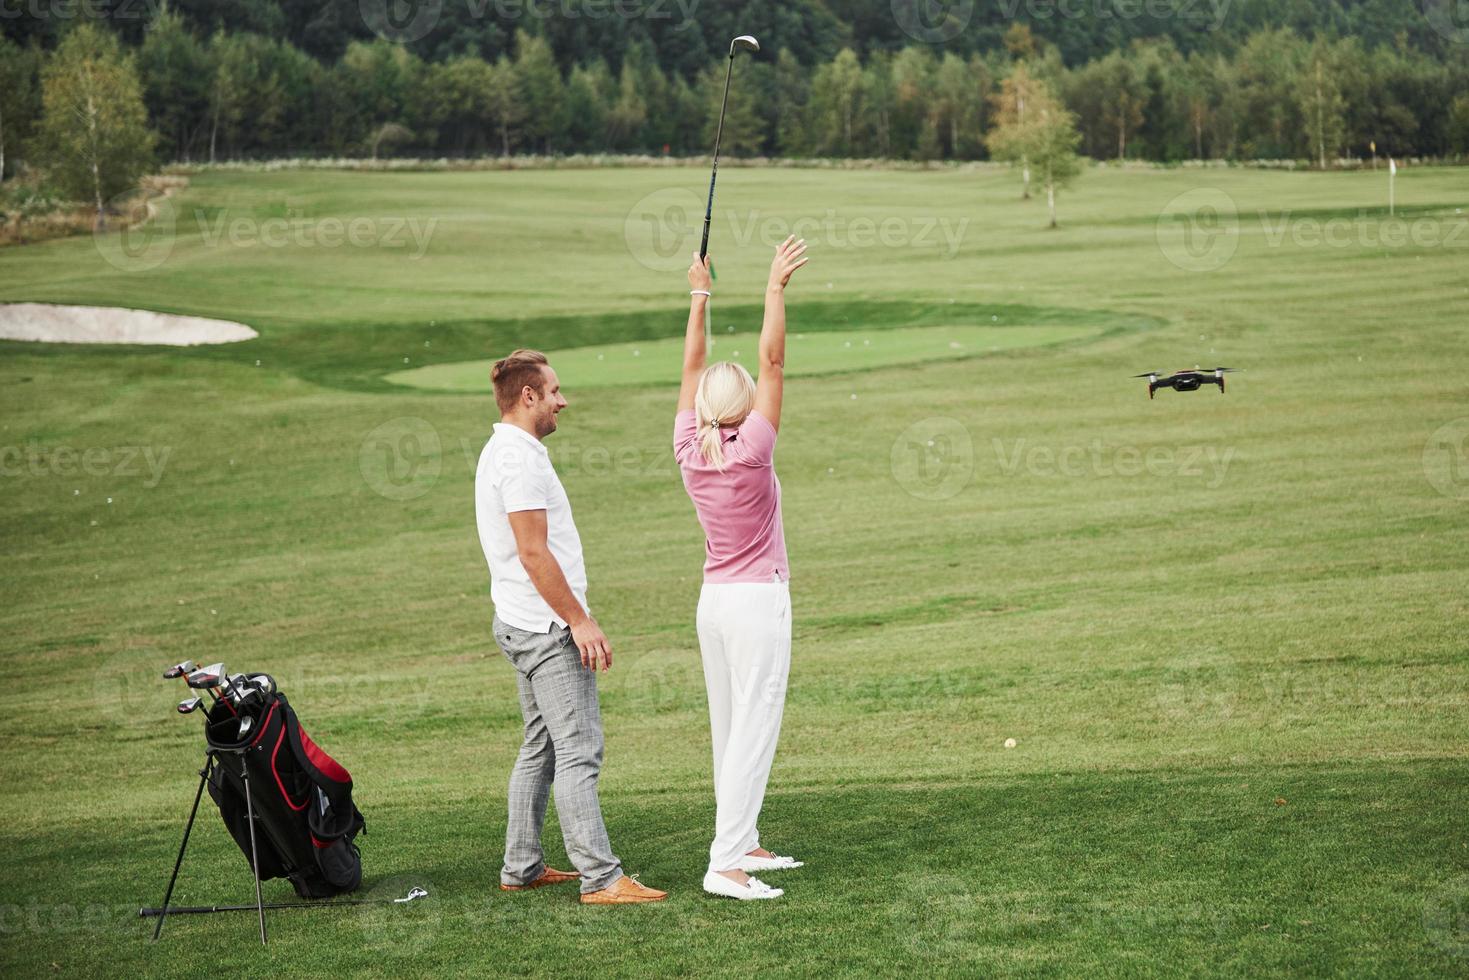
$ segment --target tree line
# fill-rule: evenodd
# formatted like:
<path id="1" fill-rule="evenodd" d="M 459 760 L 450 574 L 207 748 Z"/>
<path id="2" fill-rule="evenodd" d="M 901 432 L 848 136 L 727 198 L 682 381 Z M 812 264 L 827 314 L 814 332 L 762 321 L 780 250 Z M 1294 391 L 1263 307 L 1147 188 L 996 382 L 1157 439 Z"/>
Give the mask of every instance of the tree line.
<path id="1" fill-rule="evenodd" d="M 807 64 L 788 46 L 740 63 L 726 122 L 725 151 L 743 155 L 975 160 L 988 158 L 994 96 L 1021 63 L 1078 122 L 1081 152 L 1096 159 L 1304 159 L 1325 167 L 1341 156 L 1445 156 L 1469 152 L 1469 60 L 1442 60 L 1402 43 L 1368 47 L 1356 38 L 1303 37 L 1288 27 L 1255 30 L 1230 53 L 1183 52 L 1170 38 L 1143 39 L 1072 66 L 1025 25 L 1011 24 L 995 49 L 963 56 L 944 47 L 911 44 L 893 51 L 844 48 L 817 64 Z M 707 152 L 722 86 L 721 58 L 688 75 L 664 70 L 651 43 L 637 40 L 612 60 L 600 54 L 564 69 L 549 39 L 521 30 L 497 59 L 466 53 L 425 61 L 411 47 L 378 38 L 349 41 L 335 61 L 326 64 L 289 42 L 257 33 L 223 31 L 203 37 L 183 14 L 165 7 L 150 19 L 137 44 L 90 24 L 123 58 L 117 70 L 137 80 L 158 160 L 185 162 L 292 156 L 471 156 L 518 153 L 642 153 L 684 155 Z M 56 49 L 0 39 L 0 165 L 9 173 L 33 141 L 42 112 L 41 80 Z"/>

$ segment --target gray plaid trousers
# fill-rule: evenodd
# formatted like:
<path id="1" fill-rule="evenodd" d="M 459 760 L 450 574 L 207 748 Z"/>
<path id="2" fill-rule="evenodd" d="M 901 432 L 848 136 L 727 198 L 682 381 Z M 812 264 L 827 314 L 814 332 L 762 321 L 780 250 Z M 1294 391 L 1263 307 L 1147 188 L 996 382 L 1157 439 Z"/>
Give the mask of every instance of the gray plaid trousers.
<path id="1" fill-rule="evenodd" d="M 581 876 L 582 893 L 605 889 L 623 875 L 619 860 L 612 851 L 600 808 L 597 786 L 603 755 L 603 739 L 595 671 L 582 667 L 579 652 L 567 627 L 553 627 L 549 633 L 534 633 L 507 625 L 496 616 L 492 624 L 496 642 L 517 672 L 518 690 L 524 724 L 524 739 L 509 780 L 505 861 L 501 874 L 502 884 L 524 885 L 539 877 L 546 867 L 540 841 L 550 790 L 554 784 L 556 805 L 568 857 Z"/>

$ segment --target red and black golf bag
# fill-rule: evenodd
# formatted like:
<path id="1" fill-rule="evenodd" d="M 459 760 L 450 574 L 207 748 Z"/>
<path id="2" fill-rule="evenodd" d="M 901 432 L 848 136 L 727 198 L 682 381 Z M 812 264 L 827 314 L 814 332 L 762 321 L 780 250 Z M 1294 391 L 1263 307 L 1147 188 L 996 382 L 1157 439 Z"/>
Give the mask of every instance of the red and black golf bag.
<path id="1" fill-rule="evenodd" d="M 361 885 L 361 859 L 354 839 L 366 824 L 352 799 L 352 780 L 346 769 L 317 746 L 303 730 L 285 695 L 274 691 L 248 710 L 254 720 L 242 739 L 240 717 L 226 699 L 216 702 L 209 710 L 205 741 L 216 762 L 209 773 L 208 789 L 229 830 L 249 862 L 251 854 L 251 836 L 241 765 L 248 767 L 255 823 L 260 879 L 287 878 L 302 898 L 324 898 L 354 891 Z"/>

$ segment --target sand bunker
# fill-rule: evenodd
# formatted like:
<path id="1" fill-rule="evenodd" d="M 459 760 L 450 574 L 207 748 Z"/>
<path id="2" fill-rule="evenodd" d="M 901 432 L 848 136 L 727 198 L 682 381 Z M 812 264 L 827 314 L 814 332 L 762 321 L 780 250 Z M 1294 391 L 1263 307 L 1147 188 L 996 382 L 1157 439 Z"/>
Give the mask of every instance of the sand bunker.
<path id="1" fill-rule="evenodd" d="M 229 321 L 110 307 L 70 306 L 33 303 L 0 304 L 0 339 L 8 339 L 62 343 L 124 344 L 187 346 L 236 342 L 256 338 L 258 332 L 245 325 Z"/>

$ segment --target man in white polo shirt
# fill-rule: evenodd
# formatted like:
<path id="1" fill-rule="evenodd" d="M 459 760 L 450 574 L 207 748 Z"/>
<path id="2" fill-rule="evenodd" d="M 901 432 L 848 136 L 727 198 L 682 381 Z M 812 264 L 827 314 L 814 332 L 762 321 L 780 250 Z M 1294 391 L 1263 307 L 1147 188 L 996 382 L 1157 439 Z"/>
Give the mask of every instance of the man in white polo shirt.
<path id="1" fill-rule="evenodd" d="M 501 418 L 479 459 L 475 488 L 478 531 L 491 574 L 495 640 L 516 671 L 525 737 L 509 781 L 507 834 L 500 888 L 511 892 L 580 878 L 583 904 L 629 904 L 662 900 L 667 895 L 624 876 L 603 824 L 597 788 L 604 748 L 595 672 L 611 668 L 610 644 L 586 606 L 587 581 L 581 545 L 568 498 L 541 440 L 557 429 L 556 413 L 567 406 L 554 371 L 540 352 L 519 349 L 493 366 L 492 378 Z M 545 866 L 540 840 L 549 793 L 553 785 L 566 851 L 577 872 L 558 871 Z"/>

